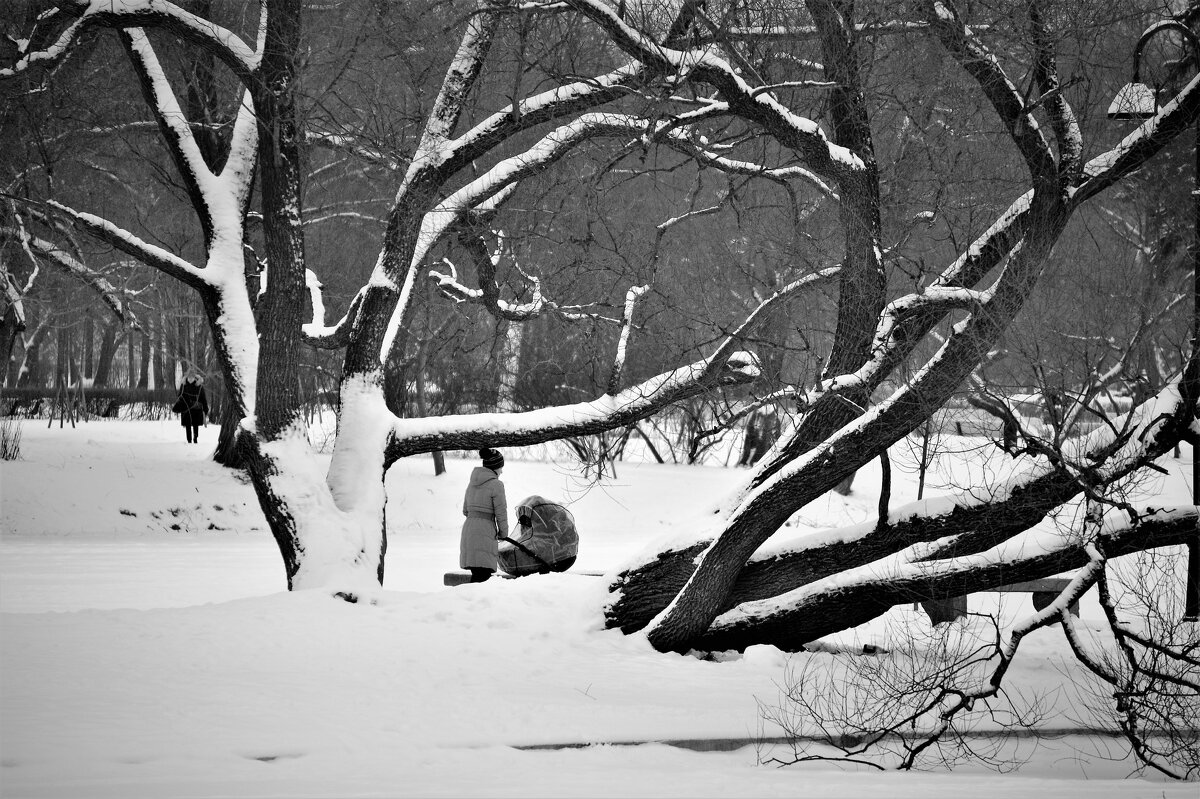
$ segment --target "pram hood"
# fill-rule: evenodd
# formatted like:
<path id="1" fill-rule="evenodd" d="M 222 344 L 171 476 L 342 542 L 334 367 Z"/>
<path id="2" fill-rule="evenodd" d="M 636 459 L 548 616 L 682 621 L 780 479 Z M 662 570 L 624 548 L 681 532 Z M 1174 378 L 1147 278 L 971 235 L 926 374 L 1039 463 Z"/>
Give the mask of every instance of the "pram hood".
<path id="1" fill-rule="evenodd" d="M 516 575 L 529 574 L 577 557 L 579 538 L 573 515 L 565 506 L 537 495 L 531 495 L 516 505 L 518 524 L 510 537 L 522 546 L 517 547 L 508 542 L 501 542 L 499 549 L 499 565 L 506 572 Z M 535 556 L 523 551 L 521 547 L 525 548 Z"/>

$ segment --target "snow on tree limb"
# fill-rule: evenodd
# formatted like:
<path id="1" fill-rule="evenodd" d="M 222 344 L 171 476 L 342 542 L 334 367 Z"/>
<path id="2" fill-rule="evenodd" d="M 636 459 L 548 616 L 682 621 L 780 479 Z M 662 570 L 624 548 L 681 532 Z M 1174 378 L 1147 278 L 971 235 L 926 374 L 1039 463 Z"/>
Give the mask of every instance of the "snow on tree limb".
<path id="1" fill-rule="evenodd" d="M 1075 442 L 1053 460 L 1026 458 L 1027 466 L 1003 482 L 983 489 L 976 487 L 956 495 L 926 498 L 892 509 L 884 524 L 873 518 L 856 525 L 815 532 L 751 558 L 737 580 L 723 609 L 745 602 L 759 602 L 847 569 L 865 565 L 920 543 L 940 542 L 922 557 L 948 558 L 989 549 L 1035 526 L 1051 512 L 1088 491 L 1120 480 L 1167 452 L 1182 437 L 1195 408 L 1199 386 L 1195 361 L 1186 376 L 1111 426 L 1101 428 Z M 699 542 L 679 551 L 680 557 L 656 559 L 621 572 L 611 588 L 614 598 L 606 610 L 609 624 L 630 631 L 639 629 L 665 608 L 671 596 L 684 586 L 707 542 Z M 643 589 L 649 580 L 656 586 L 652 593 Z"/>
<path id="2" fill-rule="evenodd" d="M 312 271 L 308 270 L 306 284 L 313 296 L 313 320 L 303 325 L 301 331 L 306 344 L 321 349 L 340 349 L 348 344 L 352 325 L 359 311 L 363 296 L 363 290 L 359 291 L 352 299 L 344 316 L 331 327 L 324 324 L 324 308 L 322 299 L 320 282 Z"/>
<path id="3" fill-rule="evenodd" d="M 649 285 L 634 286 L 627 290 L 618 342 L 614 355 L 612 368 L 606 394 L 612 395 L 617 393 L 619 389 L 627 359 L 628 344 L 633 325 L 633 318 L 636 307 L 637 300 L 649 290 Z"/>
<path id="4" fill-rule="evenodd" d="M 1090 160 L 1082 171 L 1084 182 L 1077 188 L 1067 188 L 1064 213 L 1070 214 L 1082 204 L 1141 166 L 1175 136 L 1187 129 L 1200 114 L 1200 79 L 1199 75 L 1172 100 L 1113 149 Z M 953 262 L 934 281 L 932 287 L 969 287 L 975 285 L 1021 247 L 1036 217 L 1030 212 L 1036 195 L 1032 189 L 1018 198 Z M 919 341 L 933 329 L 942 316 L 935 304 L 928 304 L 925 313 L 910 314 L 901 329 L 890 314 L 881 318 L 876 334 L 875 357 L 850 375 L 835 377 L 826 383 L 825 389 L 860 384 L 876 388 L 893 367 L 911 353 Z M 794 455 L 786 449 L 787 439 L 782 439 L 773 456 L 763 459 L 751 480 L 752 485 L 758 483 Z M 904 330 L 904 341 L 895 340 L 895 330 Z M 810 398 L 814 404 L 823 398 L 817 395 Z M 881 346 L 890 339 L 895 346 Z M 838 393 L 825 392 L 835 400 Z"/>
<path id="5" fill-rule="evenodd" d="M 664 373 L 615 394 L 605 394 L 595 400 L 516 413 L 481 413 L 443 416 L 432 419 L 396 419 L 393 428 L 394 441 L 388 448 L 389 462 L 400 457 L 438 450 L 476 449 L 482 446 L 518 446 L 536 444 L 567 437 L 591 434 L 626 425 L 644 418 L 671 403 L 723 386 L 752 382 L 759 377 L 757 358 L 750 353 L 736 352 L 729 358 L 720 362 L 710 357 Z"/>
<path id="6" fill-rule="evenodd" d="M 1043 185 L 1057 177 L 1057 165 L 1049 145 L 1045 139 L 1036 120 L 1025 104 L 1020 92 L 1007 76 L 995 57 L 959 18 L 956 10 L 944 0 L 929 0 L 924 6 L 926 15 L 935 33 L 945 48 L 977 82 L 1000 117 L 1025 161 L 1036 186 Z"/>
<path id="7" fill-rule="evenodd" d="M 104 219 L 89 213 L 78 211 L 51 199 L 46 205 L 66 215 L 73 223 L 102 241 L 152 267 L 191 286 L 207 285 L 204 270 L 164 249 L 145 242 L 131 233 Z"/>
<path id="8" fill-rule="evenodd" d="M 143 90 L 147 103 L 159 126 L 163 140 L 176 165 L 177 170 L 199 218 L 207 242 L 212 242 L 214 223 L 206 204 L 202 184 L 213 178 L 167 77 L 148 38 L 140 28 L 127 28 L 119 32 Z"/>
<path id="9" fill-rule="evenodd" d="M 397 172 L 402 166 L 402 161 L 393 154 L 362 140 L 358 137 L 341 133 L 309 130 L 305 132 L 306 142 L 313 146 L 340 152 L 349 153 L 377 165 Z"/>
<path id="10" fill-rule="evenodd" d="M 125 293 L 113 286 L 103 274 L 89 267 L 54 243 L 31 234 L 21 226 L 13 228 L 0 225 L 0 236 L 10 236 L 20 241 L 30 258 L 44 259 L 54 264 L 60 269 L 78 279 L 94 291 L 122 324 L 132 324 L 135 328 L 140 325 L 125 299 Z M 4 274 L 6 289 L 10 282 L 7 270 Z M 19 304 L 20 294 L 17 298 Z"/>
<path id="11" fill-rule="evenodd" d="M 467 27 L 449 67 L 429 115 L 419 143 L 413 155 L 405 183 L 416 183 L 418 174 L 440 164 L 445 158 L 444 145 L 448 142 L 462 115 L 466 98 L 481 71 L 499 22 L 497 14 L 487 12 L 487 2 L 479 2 L 474 13 L 468 16 Z"/>
<path id="12" fill-rule="evenodd" d="M 1028 242 L 1010 259 L 992 287 L 988 300 L 959 324 L 938 352 L 889 398 L 851 421 L 806 452 L 773 464 L 774 471 L 743 496 L 712 543 L 705 551 L 687 585 L 655 621 L 647 634 L 657 649 L 676 650 L 704 630 L 731 591 L 739 569 L 764 540 L 796 510 L 820 496 L 915 427 L 945 401 L 974 368 L 1019 309 L 1035 283 L 1047 253 L 1067 218 L 1048 214 L 1036 244 Z M 892 354 L 886 350 L 872 355 L 878 361 Z M 697 613 L 693 604 L 703 602 L 703 612 Z M 1046 200 L 1056 206 L 1057 196 Z"/>
<path id="13" fill-rule="evenodd" d="M 1143 165 L 1175 137 L 1195 123 L 1200 114 L 1200 73 L 1198 73 L 1170 100 L 1151 117 L 1143 122 L 1114 148 L 1088 161 L 1083 170 L 1082 183 L 1070 193 L 1071 203 L 1078 204 L 1093 197 Z"/>
<path id="14" fill-rule="evenodd" d="M 837 574 L 772 599 L 743 605 L 722 615 L 696 643 L 701 648 L 724 649 L 745 647 L 747 630 L 753 630 L 753 643 L 774 643 L 790 650 L 835 631 L 869 620 L 895 605 L 938 597 L 950 597 L 1011 583 L 1046 577 L 1088 565 L 1088 541 L 1071 531 L 1038 530 L 1036 534 L 1007 541 L 992 550 L 967 557 L 932 562 L 910 560 L 904 553 Z M 1114 556 L 1157 547 L 1184 544 L 1193 535 L 1199 518 L 1195 505 L 1170 508 L 1146 506 L 1138 523 L 1122 518 L 1110 520 L 1104 532 Z"/>
<path id="15" fill-rule="evenodd" d="M 676 81 L 703 82 L 713 86 L 738 115 L 762 125 L 784 144 L 801 154 L 808 168 L 824 179 L 835 179 L 848 173 L 861 172 L 865 167 L 863 161 L 847 148 L 831 143 L 816 123 L 793 112 L 768 94 L 756 93 L 754 88 L 743 79 L 732 66 L 707 47 L 680 51 L 660 44 L 624 22 L 612 8 L 599 0 L 567 0 L 567 4 L 603 28 L 614 43 L 629 55 L 661 74 L 672 76 Z"/>
<path id="16" fill-rule="evenodd" d="M 548 133 L 521 153 L 502 160 L 487 171 L 443 200 L 425 216 L 412 263 L 418 264 L 442 237 L 465 216 L 502 191 L 508 189 L 527 177 L 540 172 L 586 141 L 602 137 L 640 136 L 650 129 L 652 138 L 696 157 L 706 164 L 738 174 L 759 175 L 781 180 L 797 178 L 809 181 L 824 194 L 837 196 L 808 170 L 797 168 L 772 169 L 715 155 L 693 142 L 670 122 L 656 122 L 632 115 L 596 112 L 584 114 Z"/>
<path id="17" fill-rule="evenodd" d="M 481 288 L 471 289 L 461 282 L 454 264 L 446 259 L 442 260 L 450 269 L 449 274 L 430 269 L 429 276 L 443 296 L 455 301 L 480 304 L 496 317 L 514 322 L 526 321 L 548 312 L 557 312 L 568 318 L 584 318 L 581 314 L 568 312 L 565 308 L 544 295 L 540 279 L 525 272 L 516 266 L 531 288 L 531 297 L 527 302 L 515 303 L 500 298 L 495 276 L 500 254 L 499 247 L 495 253 L 489 252 L 481 234 L 473 231 L 465 231 L 460 238 L 476 266 L 477 282 Z M 587 318 L 596 318 L 589 314 Z"/>
<path id="18" fill-rule="evenodd" d="M 1034 73 L 1042 95 L 1029 109 L 1041 104 L 1047 107 L 1059 150 L 1059 179 L 1066 185 L 1075 185 L 1082 164 L 1083 138 L 1076 115 L 1064 95 L 1058 72 L 1053 35 L 1047 26 L 1040 2 L 1035 1 L 1028 4 L 1035 58 Z"/>
<path id="19" fill-rule="evenodd" d="M 481 120 L 468 130 L 446 142 L 443 152 L 445 171 L 456 171 L 471 161 L 484 155 L 517 133 L 571 114 L 584 111 L 622 96 L 646 79 L 646 71 L 641 64 L 632 63 L 603 74 L 553 88 L 509 104 Z"/>
<path id="20" fill-rule="evenodd" d="M 189 12 L 175 3 L 157 0 L 64 0 L 58 3 L 59 11 L 73 20 L 49 45 L 37 51 L 25 53 L 12 66 L 0 68 L 0 80 L 16 76 L 34 67 L 53 67 L 67 56 L 81 35 L 92 27 L 124 28 L 139 27 L 156 27 L 177 35 L 204 49 L 211 51 L 244 82 L 252 81 L 260 63 L 261 49 L 254 49 L 235 33 L 217 24 Z"/>

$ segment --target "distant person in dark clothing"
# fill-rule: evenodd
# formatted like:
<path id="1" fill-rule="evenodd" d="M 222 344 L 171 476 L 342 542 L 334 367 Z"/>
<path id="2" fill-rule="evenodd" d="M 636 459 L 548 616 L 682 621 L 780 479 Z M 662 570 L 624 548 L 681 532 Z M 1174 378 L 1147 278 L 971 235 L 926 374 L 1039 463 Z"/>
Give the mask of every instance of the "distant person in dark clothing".
<path id="1" fill-rule="evenodd" d="M 181 425 L 184 427 L 188 443 L 198 443 L 199 427 L 205 424 L 209 411 L 208 401 L 200 376 L 193 373 L 188 376 L 180 388 L 178 397 L 172 409 L 180 415 Z"/>

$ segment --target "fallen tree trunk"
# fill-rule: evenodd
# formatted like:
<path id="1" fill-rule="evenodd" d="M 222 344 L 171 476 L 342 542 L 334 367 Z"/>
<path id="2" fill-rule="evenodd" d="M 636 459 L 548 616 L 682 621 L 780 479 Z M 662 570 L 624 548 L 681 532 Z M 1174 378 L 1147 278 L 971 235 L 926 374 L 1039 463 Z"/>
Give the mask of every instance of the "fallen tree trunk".
<path id="1" fill-rule="evenodd" d="M 1128 414 L 1123 424 L 1100 430 L 1079 442 L 1070 453 L 1051 453 L 1035 467 L 986 493 L 975 491 L 956 498 L 938 498 L 912 503 L 891 513 L 885 525 L 876 520 L 852 527 L 813 533 L 785 552 L 750 560 L 741 571 L 721 613 L 743 604 L 762 601 L 885 558 L 920 543 L 939 542 L 921 556 L 926 561 L 968 556 L 987 550 L 1033 527 L 1050 513 L 1088 490 L 1095 490 L 1143 468 L 1189 436 L 1200 381 L 1200 366 L 1194 358 L 1179 383 Z M 606 625 L 629 633 L 643 628 L 665 609 L 694 573 L 696 560 L 709 543 L 699 542 L 684 549 L 661 553 L 656 560 L 619 574 L 609 589 L 615 598 L 606 608 Z M 842 630 L 882 613 L 889 605 L 875 605 L 867 598 L 862 608 L 840 609 Z M 947 598 L 990 587 L 982 582 L 943 597 Z M 1000 580 L 996 585 L 1056 573 L 1052 571 Z M 916 599 L 944 598 L 925 593 Z"/>
<path id="2" fill-rule="evenodd" d="M 819 638 L 867 622 L 897 605 L 931 599 L 946 599 L 1011 583 L 1042 578 L 1081 567 L 1089 563 L 1088 540 L 1080 536 L 1063 536 L 1058 548 L 1021 557 L 1006 545 L 977 556 L 932 562 L 916 562 L 895 557 L 807 585 L 786 596 L 742 605 L 718 618 L 695 642 L 696 649 L 714 651 L 741 649 L 757 644 L 771 644 L 792 652 Z M 1194 537 L 1200 517 L 1195 506 L 1171 511 L 1158 510 L 1124 529 L 1104 536 L 1106 555 L 1116 557 L 1158 547 L 1182 545 Z"/>

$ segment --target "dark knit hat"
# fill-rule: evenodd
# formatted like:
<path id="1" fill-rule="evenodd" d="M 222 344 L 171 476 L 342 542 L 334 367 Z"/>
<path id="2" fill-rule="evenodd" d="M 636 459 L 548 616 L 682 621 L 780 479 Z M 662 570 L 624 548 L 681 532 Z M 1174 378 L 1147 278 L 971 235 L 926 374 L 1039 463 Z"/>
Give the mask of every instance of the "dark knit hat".
<path id="1" fill-rule="evenodd" d="M 482 460 L 482 465 L 486 468 L 497 471 L 504 466 L 505 462 L 504 456 L 497 450 L 488 448 L 479 450 L 479 454 Z"/>

